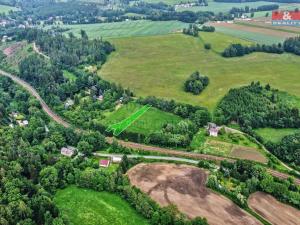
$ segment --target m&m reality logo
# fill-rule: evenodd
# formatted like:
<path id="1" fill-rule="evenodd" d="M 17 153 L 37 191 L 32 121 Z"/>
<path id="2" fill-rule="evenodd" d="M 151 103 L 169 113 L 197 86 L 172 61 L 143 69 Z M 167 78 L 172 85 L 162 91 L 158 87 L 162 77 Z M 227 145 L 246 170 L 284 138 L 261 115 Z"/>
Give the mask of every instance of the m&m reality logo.
<path id="1" fill-rule="evenodd" d="M 300 11 L 296 10 L 298 11 L 273 11 L 272 14 L 272 25 L 277 26 L 300 26 Z"/>

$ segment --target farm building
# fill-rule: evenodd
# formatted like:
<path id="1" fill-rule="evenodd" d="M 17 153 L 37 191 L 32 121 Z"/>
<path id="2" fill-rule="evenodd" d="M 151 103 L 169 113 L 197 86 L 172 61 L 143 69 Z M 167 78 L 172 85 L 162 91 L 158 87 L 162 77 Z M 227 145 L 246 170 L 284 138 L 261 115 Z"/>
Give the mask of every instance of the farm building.
<path id="1" fill-rule="evenodd" d="M 207 128 L 210 136 L 217 137 L 218 135 L 218 133 L 220 129 L 221 128 L 216 125 L 217 124 L 212 123 L 208 123 L 208 124 Z"/>
<path id="2" fill-rule="evenodd" d="M 122 157 L 116 156 L 112 156 L 111 159 L 112 162 L 115 163 L 120 163 L 122 161 Z"/>
<path id="3" fill-rule="evenodd" d="M 100 160 L 99 162 L 99 166 L 102 167 L 107 167 L 105 168 L 109 167 L 110 163 L 110 160 Z"/>
<path id="4" fill-rule="evenodd" d="M 76 149 L 75 148 L 71 146 L 69 146 L 61 148 L 61 154 L 68 157 L 72 157 L 75 153 Z"/>

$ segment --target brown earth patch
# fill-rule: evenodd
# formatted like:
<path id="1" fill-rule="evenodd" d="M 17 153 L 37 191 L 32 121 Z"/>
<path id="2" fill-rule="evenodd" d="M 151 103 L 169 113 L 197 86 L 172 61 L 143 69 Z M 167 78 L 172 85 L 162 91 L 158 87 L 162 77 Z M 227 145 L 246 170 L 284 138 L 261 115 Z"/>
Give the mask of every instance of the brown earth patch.
<path id="1" fill-rule="evenodd" d="M 229 156 L 237 158 L 251 160 L 263 163 L 266 163 L 267 161 L 266 157 L 262 154 L 256 149 L 255 148 L 239 146 L 235 146 Z"/>
<path id="2" fill-rule="evenodd" d="M 155 163 L 149 164 L 141 163 L 129 170 L 127 174 L 132 184 L 133 185 L 139 188 L 162 206 L 166 206 L 170 204 L 175 204 L 181 212 L 185 214 L 190 218 L 194 218 L 198 216 L 207 218 L 209 224 L 214 225 L 232 224 L 235 225 L 251 225 L 262 224 L 237 206 L 231 201 L 223 196 L 213 192 L 205 186 L 208 174 L 207 172 L 199 168 L 191 166 L 162 163 Z"/>
<path id="3" fill-rule="evenodd" d="M 12 55 L 26 44 L 25 42 L 19 42 L 17 43 L 16 43 L 8 47 L 3 50 L 3 53 L 8 57 Z"/>
<path id="4" fill-rule="evenodd" d="M 299 210 L 288 205 L 284 204 L 280 202 L 270 195 L 267 194 L 262 192 L 256 192 L 249 197 L 248 203 L 250 207 L 251 208 L 257 213 L 274 225 L 300 225 L 300 210 Z"/>

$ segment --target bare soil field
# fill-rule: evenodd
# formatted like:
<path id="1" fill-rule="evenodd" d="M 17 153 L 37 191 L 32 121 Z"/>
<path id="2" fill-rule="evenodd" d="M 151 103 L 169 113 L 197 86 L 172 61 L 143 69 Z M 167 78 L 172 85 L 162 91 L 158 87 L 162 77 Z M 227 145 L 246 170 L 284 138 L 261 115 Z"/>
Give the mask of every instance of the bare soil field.
<path id="1" fill-rule="evenodd" d="M 239 146 L 235 146 L 229 156 L 237 158 L 251 160 L 263 163 L 266 163 L 267 161 L 266 157 L 256 149 L 255 148 Z"/>
<path id="2" fill-rule="evenodd" d="M 181 212 L 185 214 L 190 218 L 194 218 L 198 216 L 207 218 L 209 224 L 214 225 L 221 225 L 225 224 L 238 225 L 252 225 L 261 224 L 260 222 L 234 204 L 233 202 L 219 194 L 213 192 L 205 186 L 208 174 L 208 172 L 196 167 L 185 165 L 181 165 L 162 163 L 155 163 L 149 164 L 141 163 L 129 170 L 127 174 L 132 184 L 133 185 L 139 188 L 162 206 L 166 206 L 170 204 L 175 204 Z"/>
<path id="3" fill-rule="evenodd" d="M 219 26 L 229 28 L 235 30 L 252 32 L 260 34 L 270 35 L 272 36 L 284 38 L 292 37 L 296 37 L 297 35 L 298 34 L 283 31 L 279 30 L 270 29 L 266 29 L 266 28 L 242 25 L 234 23 L 228 23 L 225 22 L 221 23 L 213 23 L 213 26 L 217 27 Z"/>
<path id="4" fill-rule="evenodd" d="M 297 210 L 297 209 L 285 204 L 281 203 L 278 201 L 273 197 L 272 196 L 262 192 L 256 192 L 249 197 L 248 203 L 249 207 L 253 209 L 256 212 L 267 220 L 274 225 L 300 225 L 300 210 Z"/>
<path id="5" fill-rule="evenodd" d="M 3 53 L 8 57 L 12 55 L 17 51 L 22 48 L 22 47 L 26 45 L 26 42 L 20 42 L 16 43 L 8 47 L 3 50 Z"/>

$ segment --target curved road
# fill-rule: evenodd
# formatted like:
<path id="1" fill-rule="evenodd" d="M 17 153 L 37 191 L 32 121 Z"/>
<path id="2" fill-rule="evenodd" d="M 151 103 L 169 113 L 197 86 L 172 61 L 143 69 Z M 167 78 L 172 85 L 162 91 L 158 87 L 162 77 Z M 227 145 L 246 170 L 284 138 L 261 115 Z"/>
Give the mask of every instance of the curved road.
<path id="1" fill-rule="evenodd" d="M 196 153 L 187 152 L 163 148 L 152 146 L 131 142 L 126 142 L 118 139 L 118 143 L 123 146 L 138 150 L 148 151 L 151 152 L 155 152 L 172 156 L 181 157 L 185 157 L 193 159 L 198 159 L 213 160 L 218 161 L 227 160 L 232 162 L 236 160 L 223 157 L 208 155 Z M 61 117 L 51 110 L 38 93 L 30 84 L 23 80 L 15 76 L 0 69 L 0 75 L 8 77 L 20 85 L 33 95 L 40 103 L 43 109 L 52 119 L 66 128 L 71 127 L 71 124 L 62 119 Z M 283 179 L 287 179 L 290 175 L 269 169 L 267 169 L 269 173 L 276 177 Z M 113 138 L 107 136 L 106 141 L 112 144 Z M 300 179 L 295 178 L 295 183 L 300 185 Z"/>

